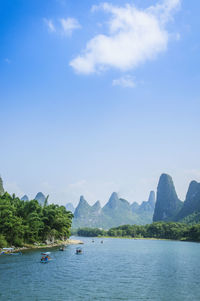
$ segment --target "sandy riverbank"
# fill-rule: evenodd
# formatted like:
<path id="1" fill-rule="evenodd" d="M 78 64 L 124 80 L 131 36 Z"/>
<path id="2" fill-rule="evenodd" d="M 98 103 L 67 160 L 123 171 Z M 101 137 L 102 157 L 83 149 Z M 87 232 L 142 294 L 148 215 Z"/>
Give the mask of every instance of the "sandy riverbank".
<path id="1" fill-rule="evenodd" d="M 37 249 L 46 248 L 46 249 L 55 247 L 59 247 L 65 245 L 65 246 L 70 245 L 75 245 L 84 244 L 81 240 L 69 239 L 68 239 L 64 241 L 57 241 L 56 243 L 48 244 L 36 244 L 38 245 L 30 244 L 26 244 L 22 247 L 15 247 L 13 252 L 17 252 L 26 250 Z M 4 250 L 2 249 L 0 249 L 0 252 Z"/>

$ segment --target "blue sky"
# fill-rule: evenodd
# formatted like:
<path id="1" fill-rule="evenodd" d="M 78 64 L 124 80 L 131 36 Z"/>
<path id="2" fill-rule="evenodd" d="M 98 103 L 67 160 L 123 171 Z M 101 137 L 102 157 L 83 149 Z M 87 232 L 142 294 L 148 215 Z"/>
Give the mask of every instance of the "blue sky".
<path id="1" fill-rule="evenodd" d="M 173 178 L 180 198 L 184 199 L 189 182 L 193 179 L 200 181 L 199 140 L 200 80 L 199 66 L 200 60 L 200 36 L 199 1 L 173 0 L 154 1 L 146 0 L 129 1 L 119 0 L 105 2 L 92 0 L 81 1 L 63 0 L 40 1 L 36 0 L 0 0 L 0 106 L 1 110 L 0 125 L 1 129 L 0 170 L 6 189 L 21 196 L 26 193 L 33 198 L 39 190 L 49 195 L 52 201 L 64 204 L 71 200 L 75 205 L 82 193 L 91 204 L 98 199 L 104 204 L 114 190 L 122 197 L 127 198 L 130 202 L 146 200 L 151 189 L 156 189 L 159 176 L 163 172 L 169 173 Z"/>

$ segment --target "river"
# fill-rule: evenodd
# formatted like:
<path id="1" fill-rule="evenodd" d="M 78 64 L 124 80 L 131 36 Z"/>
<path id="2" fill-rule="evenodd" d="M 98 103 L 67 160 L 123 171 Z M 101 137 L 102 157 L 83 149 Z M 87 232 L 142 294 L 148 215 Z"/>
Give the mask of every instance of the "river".
<path id="1" fill-rule="evenodd" d="M 94 244 L 91 238 L 77 238 L 84 241 L 84 246 L 82 244 L 83 254 L 79 255 L 74 254 L 77 246 L 74 245 L 68 246 L 64 252 L 58 251 L 58 248 L 51 249 L 51 253 L 52 261 L 47 264 L 40 264 L 41 250 L 35 250 L 27 251 L 21 256 L 0 256 L 0 301 L 6 301 L 10 300 L 17 301 L 91 301 L 95 300 L 102 301 L 118 300 L 135 301 L 139 300 L 158 301 L 183 301 L 187 300 L 194 301 L 200 300 L 200 244 L 196 243 L 158 240 L 147 240 L 119 239 L 105 238 L 102 245 L 100 238 L 94 238 Z"/>

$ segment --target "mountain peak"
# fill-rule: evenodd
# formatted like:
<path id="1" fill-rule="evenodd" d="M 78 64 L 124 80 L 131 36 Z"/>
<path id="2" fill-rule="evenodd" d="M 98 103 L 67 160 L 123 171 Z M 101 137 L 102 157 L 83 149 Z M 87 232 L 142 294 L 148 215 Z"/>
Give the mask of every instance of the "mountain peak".
<path id="1" fill-rule="evenodd" d="M 148 201 L 141 202 L 143 203 L 140 206 L 138 211 L 141 212 L 152 212 L 152 214 L 154 213 L 155 205 L 155 193 L 154 191 L 150 191 L 150 192 L 149 196 Z"/>
<path id="2" fill-rule="evenodd" d="M 67 206 L 65 206 L 67 211 L 72 211 L 70 212 L 74 213 L 75 209 L 73 204 L 70 202 L 65 205 Z"/>
<path id="3" fill-rule="evenodd" d="M 92 211 L 91 209 L 93 216 L 99 216 L 101 213 L 101 209 L 102 211 L 100 201 L 96 201 L 95 204 L 91 207 Z"/>
<path id="4" fill-rule="evenodd" d="M 186 196 L 186 201 L 192 199 L 190 198 L 194 197 L 197 192 L 200 185 L 200 183 L 198 183 L 198 182 L 194 180 L 190 182 L 188 190 Z"/>
<path id="5" fill-rule="evenodd" d="M 27 195 L 25 195 L 20 199 L 23 201 L 29 201 L 29 199 Z"/>
<path id="6" fill-rule="evenodd" d="M 75 218 L 80 217 L 85 215 L 86 216 L 87 216 L 89 211 L 91 210 L 91 207 L 85 199 L 84 196 L 80 196 L 80 200 L 79 203 L 74 212 L 74 217 L 77 217 Z"/>
<path id="7" fill-rule="evenodd" d="M 135 213 L 137 212 L 140 207 L 140 206 L 137 202 L 133 202 L 131 205 L 132 212 Z"/>
<path id="8" fill-rule="evenodd" d="M 155 192 L 154 191 L 150 191 L 149 198 L 148 197 L 148 202 L 153 203 L 155 203 L 156 198 L 155 197 Z"/>
<path id="9" fill-rule="evenodd" d="M 80 197 L 80 201 L 78 202 L 83 203 L 87 203 L 87 202 L 82 194 Z"/>
<path id="10" fill-rule="evenodd" d="M 46 197 L 45 196 L 42 192 L 38 192 L 35 197 L 34 199 L 37 200 L 40 205 L 44 205 Z"/>
<path id="11" fill-rule="evenodd" d="M 160 177 L 157 189 L 157 195 L 154 214 L 153 219 L 153 221 L 168 221 L 172 220 L 181 208 L 182 207 L 182 203 L 178 198 L 173 181 L 171 176 L 167 174 L 162 174 Z"/>
<path id="12" fill-rule="evenodd" d="M 112 193 L 110 198 L 117 198 L 118 199 L 119 198 L 117 193 L 115 192 Z"/>
<path id="13" fill-rule="evenodd" d="M 38 192 L 36 195 L 35 199 L 38 197 L 45 197 L 43 193 L 42 192 Z"/>
<path id="14" fill-rule="evenodd" d="M 117 193 L 115 192 L 113 192 L 110 197 L 106 205 L 105 206 L 105 207 L 114 208 L 116 207 L 119 201 L 119 198 Z"/>
<path id="15" fill-rule="evenodd" d="M 200 183 L 199 183 L 195 181 L 191 181 L 186 195 L 186 199 L 184 203 L 182 208 L 178 214 L 176 219 L 179 220 L 184 218 L 189 215 L 193 214 L 200 211 Z"/>
<path id="16" fill-rule="evenodd" d="M 101 206 L 100 201 L 96 201 L 94 205 L 91 207 L 94 209 L 98 209 L 96 210 L 101 209 Z"/>

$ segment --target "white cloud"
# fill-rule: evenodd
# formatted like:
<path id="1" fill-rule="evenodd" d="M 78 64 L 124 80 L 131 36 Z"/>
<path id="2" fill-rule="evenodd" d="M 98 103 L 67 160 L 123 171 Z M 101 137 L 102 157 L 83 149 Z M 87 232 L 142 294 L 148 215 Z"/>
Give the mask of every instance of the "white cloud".
<path id="1" fill-rule="evenodd" d="M 60 22 L 63 30 L 66 35 L 71 35 L 74 30 L 77 29 L 81 28 L 81 26 L 77 20 L 73 18 L 69 18 L 65 19 L 62 18 L 61 20 L 60 18 Z"/>
<path id="2" fill-rule="evenodd" d="M 173 12 L 179 9 L 181 4 L 181 0 L 163 0 L 162 3 L 158 3 L 157 5 L 149 7 L 148 10 L 149 12 L 154 14 L 158 16 L 156 17 L 159 18 L 161 23 L 164 24 L 171 20 L 173 15 Z"/>
<path id="3" fill-rule="evenodd" d="M 120 86 L 126 88 L 133 88 L 137 85 L 136 84 L 134 81 L 133 77 L 129 75 L 124 75 L 126 76 L 123 76 L 117 79 L 115 79 L 112 81 L 112 85 L 115 86 Z"/>
<path id="4" fill-rule="evenodd" d="M 51 19 L 47 19 L 45 18 L 43 19 L 48 28 L 49 32 L 56 32 L 56 29 L 54 24 L 52 20 Z"/>
<path id="5" fill-rule="evenodd" d="M 167 48 L 169 37 L 169 33 L 167 32 L 166 25 L 172 17 L 174 12 L 180 4 L 180 0 L 165 0 L 160 3 L 143 10 L 129 4 L 123 7 L 119 7 L 106 3 L 104 3 L 98 6 L 93 6 L 92 11 L 102 10 L 110 15 L 108 22 L 108 34 L 99 34 L 88 41 L 86 46 L 82 53 L 72 60 L 70 64 L 76 72 L 86 74 L 97 72 L 110 68 L 115 68 L 124 71 L 130 70 L 135 68 L 146 61 L 154 59 L 160 53 L 166 50 Z"/>

